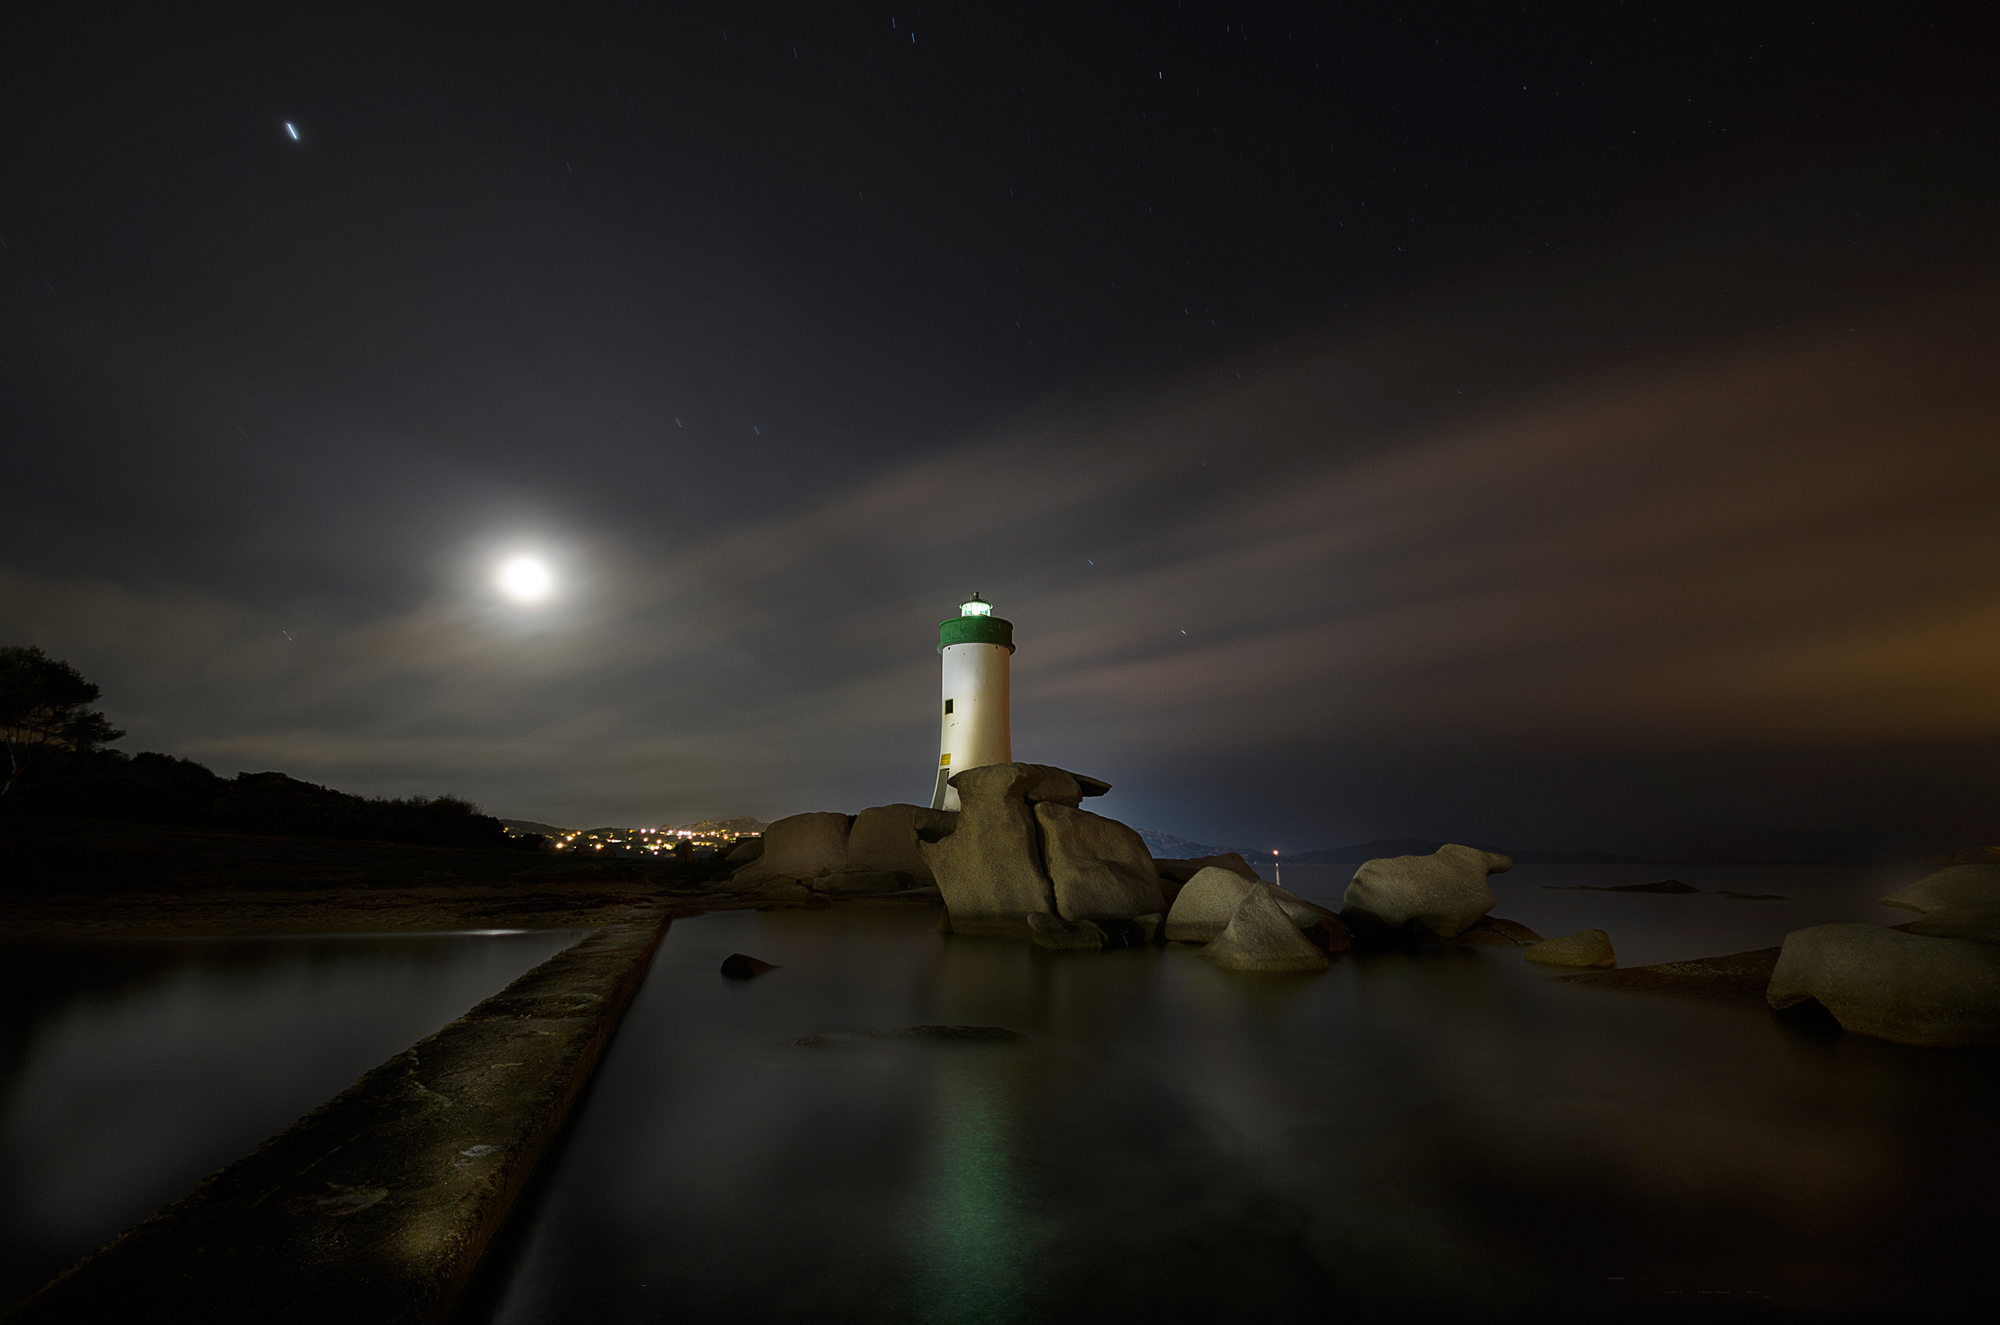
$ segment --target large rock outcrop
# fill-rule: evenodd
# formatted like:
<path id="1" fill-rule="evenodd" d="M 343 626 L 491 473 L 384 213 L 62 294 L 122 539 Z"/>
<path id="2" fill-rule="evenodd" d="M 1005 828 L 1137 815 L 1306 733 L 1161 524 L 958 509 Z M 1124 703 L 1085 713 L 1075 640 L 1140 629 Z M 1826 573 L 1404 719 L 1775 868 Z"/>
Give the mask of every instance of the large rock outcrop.
<path id="1" fill-rule="evenodd" d="M 1903 1043 L 1935 1047 L 2000 1044 L 2000 946 L 1961 939 L 1912 935 L 1870 924 L 1833 924 L 1788 933 L 1765 994 L 1771 1007 L 1783 1010 L 1813 998 L 1825 1007 L 1845 1029 Z"/>
<path id="2" fill-rule="evenodd" d="M 1054 885 L 1041 859 L 1034 806 L 1040 804 L 1074 808 L 1090 786 L 1108 789 L 1108 784 L 1047 766 L 1014 763 L 970 768 L 949 779 L 959 795 L 960 808 L 948 834 L 920 844 L 920 852 L 934 875 L 946 907 L 950 933 L 1034 935 L 1027 921 L 1030 914 L 1056 915 Z"/>
<path id="3" fill-rule="evenodd" d="M 1247 887 L 1227 924 L 1203 950 L 1202 957 L 1224 968 L 1238 971 L 1291 972 L 1324 970 L 1330 963 L 1327 954 L 1303 935 L 1293 917 L 1287 914 L 1265 884 Z"/>
<path id="4" fill-rule="evenodd" d="M 1166 918 L 1165 936 L 1169 941 L 1206 943 L 1215 940 L 1231 922 L 1245 897 L 1254 892 L 1265 893 L 1298 930 L 1318 923 L 1331 913 L 1287 891 L 1252 877 L 1247 878 L 1219 865 L 1201 869 L 1179 892 Z"/>
<path id="5" fill-rule="evenodd" d="M 736 888 L 769 891 L 782 885 L 799 884 L 824 892 L 855 894 L 894 892 L 933 883 L 931 871 L 919 848 L 919 834 L 949 832 L 954 815 L 906 803 L 868 808 L 853 816 L 830 812 L 816 812 L 790 816 L 770 824 L 761 840 L 742 850 L 743 865 L 730 878 Z"/>
<path id="6" fill-rule="evenodd" d="M 1924 877 L 1883 899 L 1882 905 L 1926 913 L 1934 912 L 1946 907 L 2000 903 L 2000 864 L 1968 864 L 1945 868 Z"/>
<path id="7" fill-rule="evenodd" d="M 1340 916 L 1356 933 L 1385 935 L 1415 924 L 1445 938 L 1453 938 L 1478 922 L 1498 901 L 1486 877 L 1512 868 L 1510 857 L 1458 844 L 1446 844 L 1433 853 L 1372 860 L 1361 865 L 1344 894 Z"/>
<path id="8" fill-rule="evenodd" d="M 1163 911 L 1166 905 L 1151 855 L 1139 834 L 1122 823 L 1060 802 L 1034 804 L 1034 816 L 1040 829 L 1044 861 L 1053 886 L 1057 913 L 1067 920 L 1125 919 Z"/>
<path id="9" fill-rule="evenodd" d="M 773 882 L 808 883 L 846 867 L 846 845 L 852 818 L 842 813 L 816 812 L 790 816 L 771 823 L 764 833 L 762 855 L 734 873 L 730 881 L 737 885 Z"/>
<path id="10" fill-rule="evenodd" d="M 855 818 L 847 837 L 844 870 L 871 872 L 891 872 L 907 875 L 913 885 L 934 883 L 931 871 L 919 848 L 919 828 L 933 826 L 944 812 L 910 804 L 896 803 L 862 810 Z"/>
<path id="11" fill-rule="evenodd" d="M 1155 868 L 1160 877 L 1165 904 L 1171 908 L 1183 886 L 1204 868 L 1217 867 L 1225 869 L 1249 879 L 1259 878 L 1254 868 L 1238 853 L 1226 853 L 1210 857 L 1179 859 L 1155 859 Z"/>

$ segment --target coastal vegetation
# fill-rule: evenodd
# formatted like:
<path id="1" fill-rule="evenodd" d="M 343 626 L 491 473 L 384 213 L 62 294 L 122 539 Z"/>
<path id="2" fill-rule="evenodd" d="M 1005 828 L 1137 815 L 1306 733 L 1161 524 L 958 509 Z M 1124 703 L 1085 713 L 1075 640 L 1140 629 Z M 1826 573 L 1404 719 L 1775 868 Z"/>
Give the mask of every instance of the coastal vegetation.
<path id="1" fill-rule="evenodd" d="M 12 896 L 126 891 L 179 892 L 209 888 L 302 891 L 347 887 L 486 886 L 515 883 L 685 883 L 723 872 L 720 859 L 589 859 L 544 853 L 544 835 L 508 831 L 501 821 L 459 796 L 364 797 L 268 770 L 223 777 L 197 761 L 157 752 L 126 753 L 107 747 L 124 735 L 94 706 L 101 690 L 71 665 L 31 646 L 0 647 L 0 716 L 8 751 L 5 790 L 0 796 L 0 893 Z"/>

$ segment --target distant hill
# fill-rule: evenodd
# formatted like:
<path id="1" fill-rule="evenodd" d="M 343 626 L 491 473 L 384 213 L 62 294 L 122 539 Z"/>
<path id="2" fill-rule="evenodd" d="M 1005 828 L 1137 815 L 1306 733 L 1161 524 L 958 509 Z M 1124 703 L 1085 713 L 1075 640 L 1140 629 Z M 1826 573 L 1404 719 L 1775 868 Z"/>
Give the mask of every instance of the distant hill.
<path id="1" fill-rule="evenodd" d="M 1157 859 L 1192 859 L 1221 854 L 1223 849 L 1150 829 L 1138 829 L 1137 831 L 1145 843 L 1150 854 Z"/>
<path id="2" fill-rule="evenodd" d="M 720 820 L 704 820 L 682 825 L 661 825 L 660 832 L 682 831 L 697 835 L 742 835 L 763 833 L 769 824 L 750 816 L 737 816 Z"/>
<path id="3" fill-rule="evenodd" d="M 1471 844 L 1509 856 L 1518 864 L 1610 865 L 1615 864 L 1668 864 L 1729 866 L 1828 865 L 1827 861 L 1711 856 L 1644 858 L 1603 852 L 1520 849 Z M 1444 843 L 1425 839 L 1384 839 L 1284 855 L 1283 864 L 1359 864 L 1371 860 L 1406 855 L 1433 854 Z M 1150 829 L 1138 830 L 1155 859 L 1187 859 L 1231 853 L 1240 854 L 1252 862 L 1269 859 L 1269 848 L 1209 845 Z"/>
<path id="4" fill-rule="evenodd" d="M 505 827 L 526 833 L 536 833 L 551 836 L 565 835 L 568 830 L 540 822 L 503 818 L 499 822 Z"/>

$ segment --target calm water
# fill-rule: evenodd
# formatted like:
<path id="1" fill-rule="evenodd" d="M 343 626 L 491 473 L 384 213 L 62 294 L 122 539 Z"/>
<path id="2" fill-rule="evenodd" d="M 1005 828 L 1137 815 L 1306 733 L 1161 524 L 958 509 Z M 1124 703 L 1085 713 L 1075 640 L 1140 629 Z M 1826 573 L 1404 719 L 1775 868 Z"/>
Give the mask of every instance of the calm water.
<path id="1" fill-rule="evenodd" d="M 1550 1316 L 1691 1307 L 1874 1312 L 1945 1311 L 1983 1283 L 1992 1243 L 1999 1077 L 1991 1055 L 1910 1049 L 1778 1021 L 1762 1010 L 1569 988 L 1510 949 L 1348 957 L 1320 977 L 1248 977 L 1215 970 L 1186 948 L 1053 955 L 1003 941 L 938 936 L 931 910 L 853 905 L 827 912 L 721 913 L 675 923 L 564 1144 L 495 1255 L 469 1319 L 497 1321 L 993 1321 L 1209 1317 L 1226 1320 L 1421 1317 L 1445 1310 Z M 1862 871 L 1677 872 L 1689 884 L 1795 895 L 1786 903 L 1543 891 L 1541 883 L 1647 882 L 1660 872 L 1526 866 L 1500 881 L 1501 913 L 1545 930 L 1605 927 L 1629 962 L 1713 954 L 1772 944 L 1788 928 L 1829 918 L 1900 919 L 1871 903 L 1888 888 Z M 1014 1045 L 871 1036 L 931 1023 L 1003 1026 L 1026 1035 Z M 748 984 L 721 980 L 717 964 L 735 950 L 782 964 Z M 1350 871 L 1327 866 L 1317 880 L 1288 868 L 1285 881 L 1307 895 L 1334 896 Z"/>
<path id="2" fill-rule="evenodd" d="M 580 937 L 580 930 L 510 934 L 124 941 L 0 946 L 0 992 L 7 1010 L 0 1051 L 0 1304 L 9 1304 L 352 1084 L 360 1075 L 432 1032 Z"/>

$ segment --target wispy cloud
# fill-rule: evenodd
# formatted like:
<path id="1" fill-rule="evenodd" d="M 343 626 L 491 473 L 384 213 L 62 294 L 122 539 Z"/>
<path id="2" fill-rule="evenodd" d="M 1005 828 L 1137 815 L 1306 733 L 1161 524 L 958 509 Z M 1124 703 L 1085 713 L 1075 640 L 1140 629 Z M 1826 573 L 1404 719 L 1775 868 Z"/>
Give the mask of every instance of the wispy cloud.
<path id="1" fill-rule="evenodd" d="M 353 623 L 325 609 L 259 610 L 184 586 L 55 581 L 0 571 L 0 621 L 96 675 L 135 742 L 374 789 L 469 789 L 503 812 L 663 820 L 742 808 L 768 814 L 921 795 L 934 739 L 932 628 L 960 594 L 979 587 L 1019 624 L 1015 733 L 1022 758 L 1058 749 L 1129 769 L 1221 750 L 1261 755 L 1285 777 L 1342 742 L 1560 752 L 1931 740 L 2000 734 L 2000 421 L 1991 290 L 1878 310 L 1574 376 L 1533 372 L 1532 346 L 1398 344 L 1393 336 L 1316 348 L 1199 397 L 1105 409 L 965 441 L 906 467 L 865 477 L 790 516 L 746 519 L 721 537 L 691 542 L 627 533 L 598 538 L 571 601 L 532 621 L 457 587 L 401 614 Z M 1497 356 L 1525 366 L 1511 387 L 1400 409 L 1396 396 Z"/>

